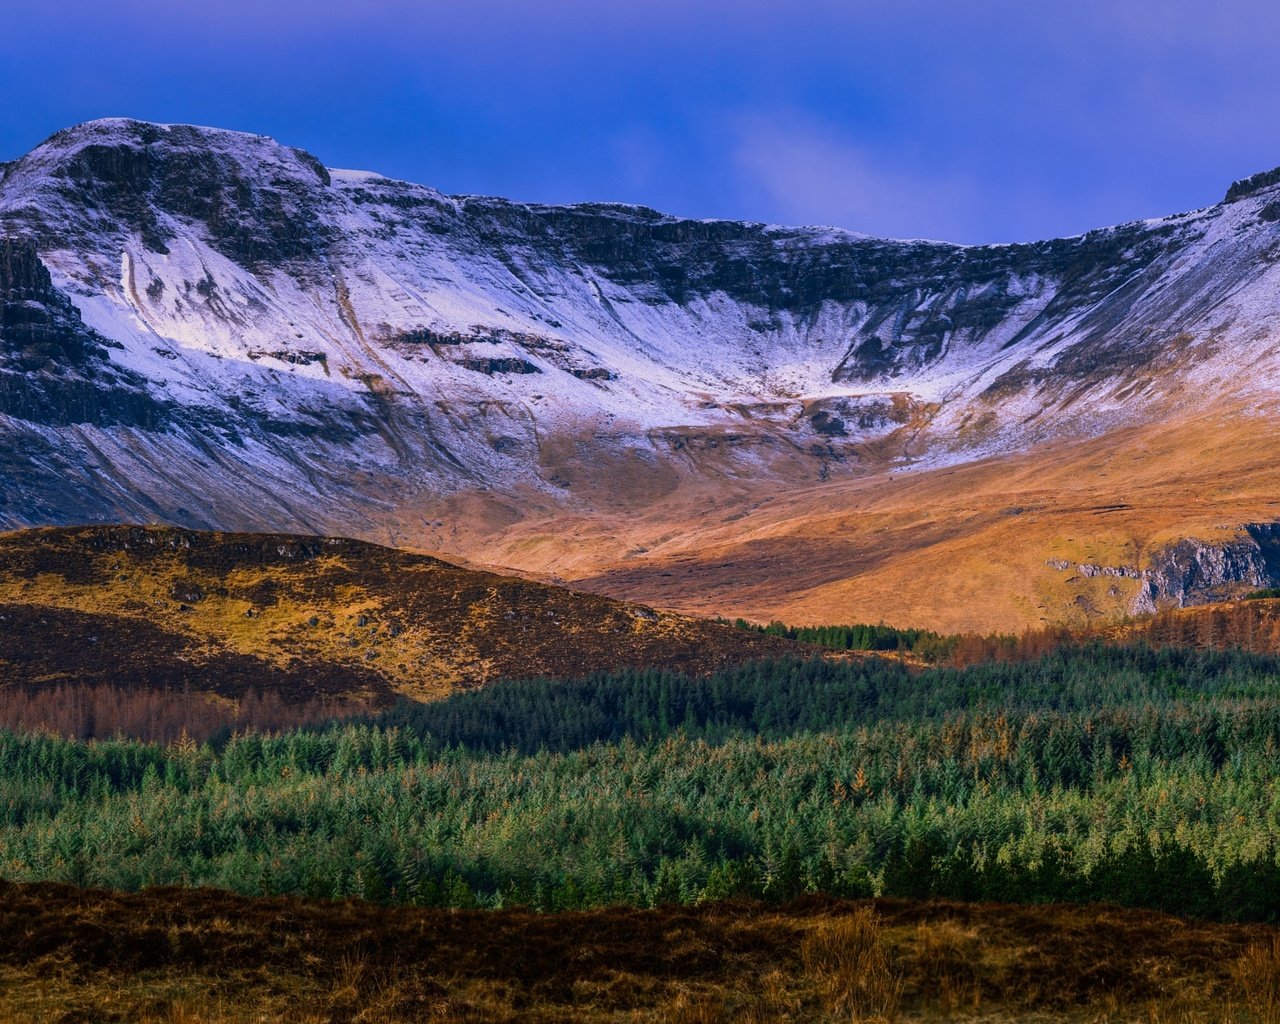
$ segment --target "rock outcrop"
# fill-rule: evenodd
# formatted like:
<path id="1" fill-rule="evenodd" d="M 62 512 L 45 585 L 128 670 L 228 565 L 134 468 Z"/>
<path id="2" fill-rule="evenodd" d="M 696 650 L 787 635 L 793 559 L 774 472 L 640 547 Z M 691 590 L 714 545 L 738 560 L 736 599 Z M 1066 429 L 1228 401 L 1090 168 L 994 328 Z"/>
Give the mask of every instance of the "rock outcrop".
<path id="1" fill-rule="evenodd" d="M 1048 564 L 1055 569 L 1073 571 L 1084 577 L 1106 577 L 1139 581 L 1139 588 L 1130 605 L 1129 612 L 1136 615 L 1150 614 L 1171 608 L 1182 608 L 1235 598 L 1247 591 L 1280 586 L 1280 523 L 1247 523 L 1229 539 L 1217 543 L 1188 538 L 1160 547 L 1150 554 L 1144 567 L 1087 563 L 1075 564 L 1063 559 L 1051 559 Z"/>
<path id="2" fill-rule="evenodd" d="M 164 403 L 155 399 L 136 375 L 113 368 L 107 363 L 109 340 L 86 327 L 77 308 L 64 293 L 55 288 L 32 240 L 0 238 L 0 415 L 49 426 L 91 424 L 96 426 L 129 425 L 152 431 L 163 429 L 167 417 Z"/>

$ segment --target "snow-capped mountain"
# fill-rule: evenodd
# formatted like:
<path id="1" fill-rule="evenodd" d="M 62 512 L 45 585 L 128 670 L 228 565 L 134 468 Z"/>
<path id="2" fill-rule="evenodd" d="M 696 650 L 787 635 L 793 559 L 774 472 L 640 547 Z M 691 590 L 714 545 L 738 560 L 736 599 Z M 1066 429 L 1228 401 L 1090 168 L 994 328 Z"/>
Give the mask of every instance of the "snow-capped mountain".
<path id="1" fill-rule="evenodd" d="M 578 507 L 622 499 L 634 474 L 662 477 L 668 490 L 697 475 L 757 486 L 957 463 L 1067 437 L 1083 437 L 1231 395 L 1272 407 L 1280 374 L 1280 175 L 1271 172 L 1233 185 L 1222 205 L 1043 243 L 976 247 L 873 239 L 839 230 L 672 218 L 641 207 L 597 203 L 558 207 L 452 195 L 371 173 L 328 169 L 314 156 L 258 135 L 112 119 L 71 127 L 0 169 L 0 429 L 0 520 L 9 525 L 128 519 L 223 527 L 321 530 L 412 542 L 434 539 L 433 500 L 479 490 Z"/>

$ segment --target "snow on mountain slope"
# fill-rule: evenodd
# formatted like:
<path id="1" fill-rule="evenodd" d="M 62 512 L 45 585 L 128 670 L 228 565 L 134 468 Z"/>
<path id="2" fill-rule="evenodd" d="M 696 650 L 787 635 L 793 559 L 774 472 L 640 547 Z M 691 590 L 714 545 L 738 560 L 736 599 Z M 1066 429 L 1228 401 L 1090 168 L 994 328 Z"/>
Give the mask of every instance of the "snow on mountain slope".
<path id="1" fill-rule="evenodd" d="M 675 219 L 641 207 L 601 204 L 554 207 L 444 194 L 367 172 L 328 170 L 314 156 L 258 135 L 112 119 L 63 130 L 0 173 L 0 299 L 0 417 L 7 443 L 0 461 L 0 521 L 9 524 L 151 518 L 191 525 L 319 530 L 410 541 L 430 537 L 436 498 L 485 490 L 533 502 L 588 508 L 601 500 L 642 501 L 691 479 L 720 478 L 747 487 L 949 464 L 1112 429 L 1233 394 L 1273 406 L 1280 369 L 1275 341 L 1280 303 L 1280 183 L 1262 176 L 1233 187 L 1231 201 L 1203 211 L 1036 244 L 975 247 L 878 240 L 834 229 Z M 33 350 L 37 321 L 67 343 Z"/>

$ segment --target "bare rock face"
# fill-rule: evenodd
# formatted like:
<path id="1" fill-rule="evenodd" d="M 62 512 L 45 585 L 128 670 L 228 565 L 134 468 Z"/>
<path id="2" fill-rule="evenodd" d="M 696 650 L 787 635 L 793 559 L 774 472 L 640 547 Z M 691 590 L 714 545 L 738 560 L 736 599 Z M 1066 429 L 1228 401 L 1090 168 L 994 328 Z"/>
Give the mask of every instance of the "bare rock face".
<path id="1" fill-rule="evenodd" d="M 1144 568 L 1128 565 L 1072 564 L 1066 560 L 1054 559 L 1048 563 L 1052 568 L 1073 571 L 1084 577 L 1107 577 L 1137 580 L 1141 583 L 1128 611 L 1141 616 L 1172 608 L 1181 608 L 1239 597 L 1245 591 L 1280 586 L 1280 523 L 1247 523 L 1230 539 L 1214 543 L 1201 540 L 1185 539 L 1164 546 L 1151 553 Z"/>
<path id="2" fill-rule="evenodd" d="M 84 327 L 79 313 L 68 299 L 54 289 L 47 269 L 37 255 L 35 243 L 29 239 L 7 239 L 0 239 L 0 339 L 7 364 L 17 370 L 36 371 L 68 367 L 82 367 L 92 358 L 100 359 L 107 353 L 100 340 Z"/>
<path id="3" fill-rule="evenodd" d="M 167 419 L 164 405 L 153 398 L 135 375 L 115 371 L 106 365 L 110 341 L 85 326 L 75 305 L 55 287 L 31 240 L 0 239 L 0 413 L 20 420 L 53 426 L 84 424 L 103 426 L 123 424 L 149 430 L 162 429 Z"/>
<path id="4" fill-rule="evenodd" d="M 1280 184 L 1280 166 L 1234 182 L 1227 191 L 1224 202 L 1232 203 L 1251 196 L 1264 189 L 1268 189 Z"/>
<path id="5" fill-rule="evenodd" d="M 1238 596 L 1242 590 L 1269 587 L 1280 581 L 1280 566 L 1276 560 L 1280 528 L 1275 524 L 1249 524 L 1240 538 L 1221 544 L 1211 544 L 1190 540 L 1184 540 L 1165 547 L 1152 558 L 1150 566 L 1141 574 L 1142 586 L 1131 609 L 1139 615 L 1171 607 L 1185 607 Z"/>
<path id="6" fill-rule="evenodd" d="M 50 190 L 71 206 L 88 206 L 111 212 L 112 227 L 142 242 L 150 252 L 169 255 L 169 243 L 179 236 L 171 217 L 201 226 L 210 244 L 221 254 L 242 264 L 264 266 L 290 260 L 323 258 L 328 234 L 315 192 L 329 184 L 329 173 L 311 153 L 280 146 L 262 137 L 243 136 L 257 142 L 256 161 L 244 161 L 207 144 L 205 131 L 191 126 L 161 126 L 131 121 L 110 123 L 111 131 L 86 132 L 76 127 L 54 135 L 44 146 L 65 152 L 66 156 L 51 171 Z M 72 246 L 93 243 L 98 232 L 74 221 L 41 226 L 52 232 L 48 240 Z"/>

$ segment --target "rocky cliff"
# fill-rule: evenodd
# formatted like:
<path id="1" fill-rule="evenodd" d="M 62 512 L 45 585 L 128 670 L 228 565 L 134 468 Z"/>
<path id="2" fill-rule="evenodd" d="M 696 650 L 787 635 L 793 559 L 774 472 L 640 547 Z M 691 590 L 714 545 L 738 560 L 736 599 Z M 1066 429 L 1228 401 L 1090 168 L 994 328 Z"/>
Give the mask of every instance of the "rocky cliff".
<path id="1" fill-rule="evenodd" d="M 1138 588 L 1128 607 L 1130 614 L 1145 615 L 1172 608 L 1179 608 L 1227 600 L 1240 596 L 1247 591 L 1280 586 L 1280 523 L 1248 523 L 1232 536 L 1216 541 L 1189 538 L 1158 546 L 1147 557 L 1144 565 L 1105 565 L 1089 563 L 1074 564 L 1064 559 L 1052 559 L 1049 566 L 1060 571 L 1071 571 L 1088 578 L 1109 578 L 1138 581 Z"/>

